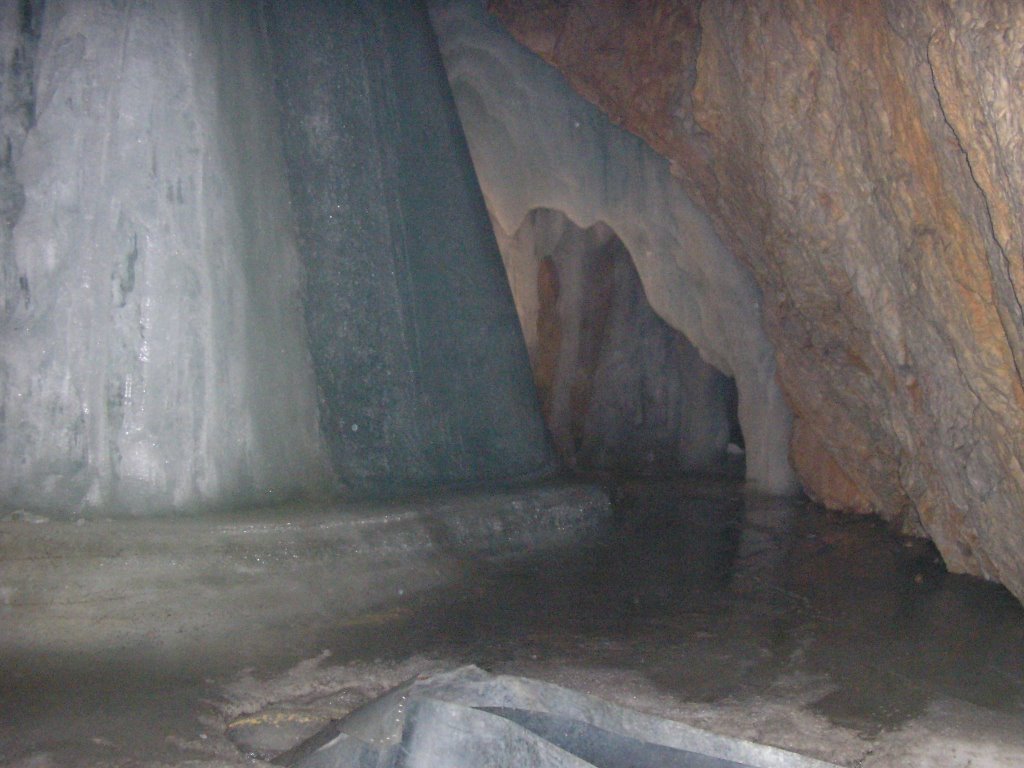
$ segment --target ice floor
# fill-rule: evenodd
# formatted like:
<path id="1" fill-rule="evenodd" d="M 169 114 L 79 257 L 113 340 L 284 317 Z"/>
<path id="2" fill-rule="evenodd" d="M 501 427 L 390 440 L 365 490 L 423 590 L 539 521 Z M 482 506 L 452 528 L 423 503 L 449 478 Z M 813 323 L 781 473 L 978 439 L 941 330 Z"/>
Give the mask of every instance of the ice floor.
<path id="1" fill-rule="evenodd" d="M 1024 766 L 1024 610 L 1006 591 L 994 585 L 946 573 L 930 545 L 893 536 L 879 521 L 831 515 L 803 502 L 784 502 L 745 494 L 739 482 L 707 480 L 624 483 L 611 489 L 615 517 L 610 531 L 596 546 L 501 564 L 466 556 L 447 571 L 452 578 L 431 590 L 413 590 L 333 622 L 275 628 L 273 645 L 241 635 L 234 649 L 216 653 L 24 652 L 4 658 L 0 671 L 0 764 L 21 768 L 57 766 L 253 765 L 389 687 L 417 673 L 471 662 L 493 671 L 535 677 L 714 731 L 782 747 L 847 766 Z"/>

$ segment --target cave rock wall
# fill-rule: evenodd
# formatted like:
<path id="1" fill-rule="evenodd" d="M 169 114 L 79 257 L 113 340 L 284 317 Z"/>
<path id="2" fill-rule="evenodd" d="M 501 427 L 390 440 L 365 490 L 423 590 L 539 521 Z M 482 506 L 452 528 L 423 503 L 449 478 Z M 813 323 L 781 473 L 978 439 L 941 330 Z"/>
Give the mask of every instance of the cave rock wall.
<path id="1" fill-rule="evenodd" d="M 429 7 L 474 164 L 500 243 L 508 243 L 532 209 L 545 208 L 563 212 L 577 227 L 586 228 L 602 221 L 616 233 L 630 253 L 652 309 L 693 344 L 707 363 L 737 381 L 739 418 L 746 444 L 746 475 L 756 486 L 771 492 L 788 492 L 794 485 L 788 456 L 791 416 L 775 380 L 775 357 L 761 322 L 761 296 L 750 274 L 732 255 L 671 174 L 669 163 L 636 137 L 612 125 L 604 115 L 570 89 L 560 75 L 515 42 L 477 0 L 436 0 Z M 513 291 L 519 304 L 528 346 L 536 343 L 535 273 L 528 261 L 505 258 Z"/>
<path id="2" fill-rule="evenodd" d="M 494 0 L 490 6 L 517 37 L 562 71 L 575 88 L 669 159 L 680 182 L 711 219 L 724 242 L 751 267 L 764 296 L 764 319 L 778 356 L 779 379 L 795 417 L 792 455 L 807 492 L 831 507 L 876 512 L 935 541 L 950 568 L 1000 580 L 1024 598 L 1024 392 L 1020 376 L 1024 359 L 1024 91 L 1024 8 L 1019 3 L 950 1 L 823 3 L 801 0 L 744 2 L 519 2 Z"/>

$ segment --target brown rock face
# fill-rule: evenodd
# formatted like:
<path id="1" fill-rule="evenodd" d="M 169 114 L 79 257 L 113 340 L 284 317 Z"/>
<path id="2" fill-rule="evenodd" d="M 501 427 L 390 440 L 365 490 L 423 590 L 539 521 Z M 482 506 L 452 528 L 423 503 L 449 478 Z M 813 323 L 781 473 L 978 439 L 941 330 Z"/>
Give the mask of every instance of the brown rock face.
<path id="1" fill-rule="evenodd" d="M 516 36 L 563 72 L 575 88 L 669 159 L 684 188 L 710 215 L 721 238 L 751 267 L 764 293 L 764 320 L 777 351 L 780 382 L 796 417 L 791 456 L 807 492 L 832 507 L 876 512 L 935 541 L 951 569 L 998 579 L 1024 599 L 1024 472 L 1021 468 L 1024 404 L 1020 370 L 1024 362 L 1024 89 L 1024 6 L 1017 3 L 940 0 L 908 3 L 751 0 L 744 3 L 610 0 L 493 0 L 491 8 Z"/>

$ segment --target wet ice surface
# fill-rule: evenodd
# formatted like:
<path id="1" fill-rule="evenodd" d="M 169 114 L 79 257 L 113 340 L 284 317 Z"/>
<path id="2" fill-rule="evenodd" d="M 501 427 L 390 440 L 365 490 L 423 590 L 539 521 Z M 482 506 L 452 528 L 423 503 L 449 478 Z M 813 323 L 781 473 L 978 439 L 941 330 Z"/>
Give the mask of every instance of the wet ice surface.
<path id="1" fill-rule="evenodd" d="M 918 765 L 1014 765 L 947 742 L 949 731 L 993 742 L 1018 740 L 1024 732 L 1024 611 L 1003 588 L 946 573 L 929 544 L 893 536 L 879 521 L 827 514 L 809 504 L 748 496 L 737 482 L 707 480 L 629 483 L 614 488 L 617 518 L 613 536 L 594 549 L 500 567 L 465 562 L 461 583 L 347 621 L 328 636 L 311 637 L 297 627 L 293 647 L 266 650 L 251 638 L 239 638 L 238 655 L 230 659 L 117 659 L 29 659 L 0 672 L 0 763 L 27 766 L 242 763 L 245 757 L 223 734 L 252 754 L 272 736 L 294 740 L 303 729 L 280 724 L 303 722 L 308 731 L 416 672 L 470 662 L 495 671 L 534 676 L 725 733 L 771 743 L 849 765 L 895 765 L 905 759 L 911 732 Z M 934 763 L 923 760 L 929 738 L 936 744 Z"/>

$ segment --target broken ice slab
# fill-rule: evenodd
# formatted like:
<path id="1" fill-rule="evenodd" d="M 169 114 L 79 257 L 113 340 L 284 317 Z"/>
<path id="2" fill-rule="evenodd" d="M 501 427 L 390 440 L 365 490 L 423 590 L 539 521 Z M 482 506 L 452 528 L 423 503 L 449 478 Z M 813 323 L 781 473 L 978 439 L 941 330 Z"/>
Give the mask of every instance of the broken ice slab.
<path id="1" fill-rule="evenodd" d="M 408 682 L 328 727 L 308 741 L 273 761 L 291 768 L 417 768 L 442 765 L 453 768 L 489 765 L 522 768 L 755 768 L 829 768 L 832 764 L 773 747 L 714 734 L 681 723 L 639 713 L 554 685 L 519 677 L 493 676 L 471 666 Z"/>

